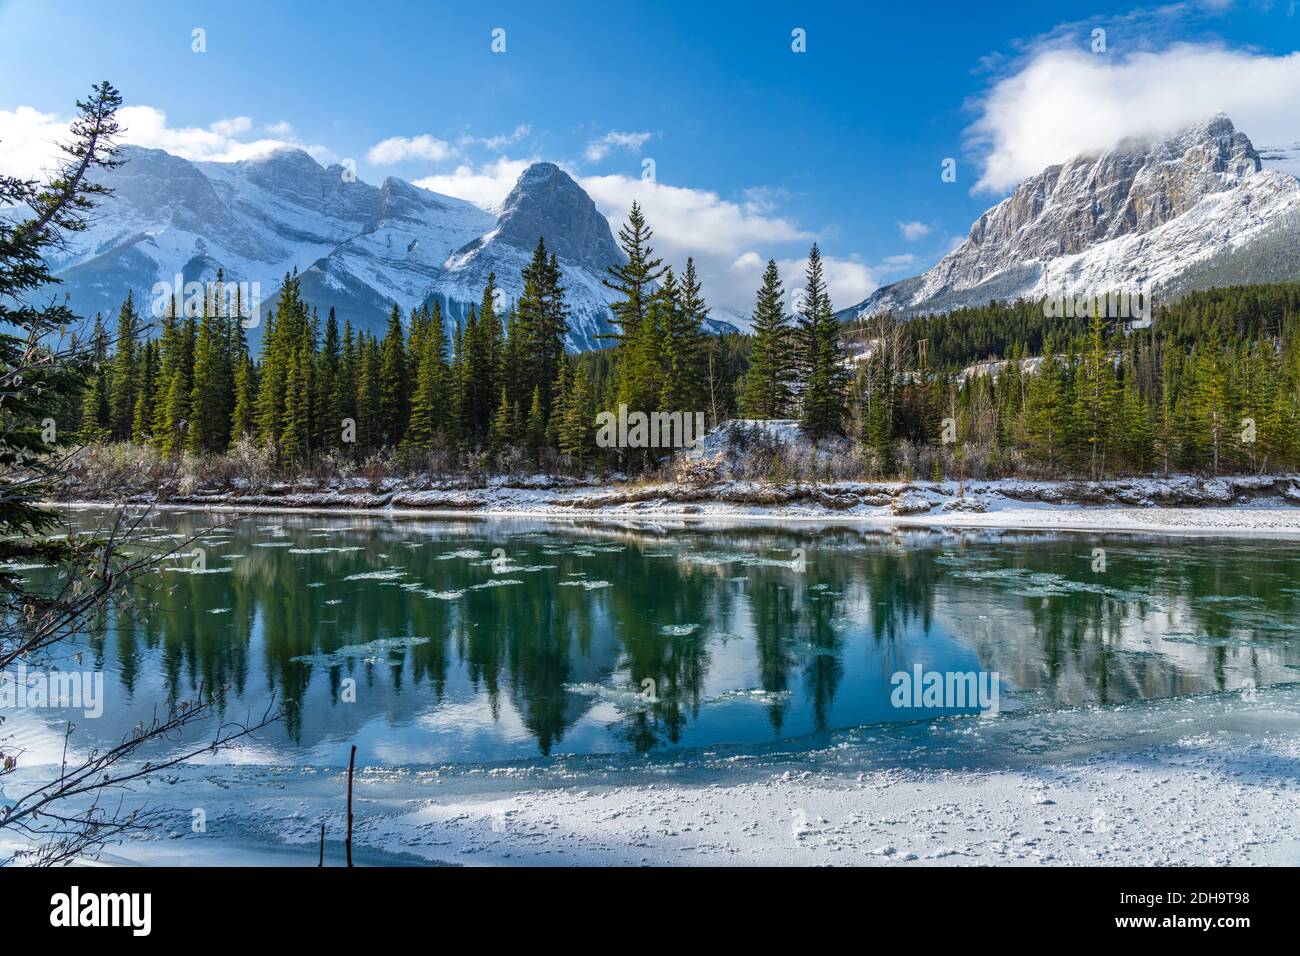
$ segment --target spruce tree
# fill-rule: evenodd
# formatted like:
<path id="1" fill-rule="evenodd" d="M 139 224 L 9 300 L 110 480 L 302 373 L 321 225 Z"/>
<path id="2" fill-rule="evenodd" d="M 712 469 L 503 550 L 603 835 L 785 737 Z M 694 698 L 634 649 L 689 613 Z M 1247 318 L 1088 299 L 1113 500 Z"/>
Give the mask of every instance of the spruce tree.
<path id="1" fill-rule="evenodd" d="M 649 242 L 653 235 L 638 204 L 634 200 L 626 223 L 619 230 L 618 240 L 626 261 L 610 267 L 604 285 L 618 293 L 621 298 L 612 305 L 614 331 L 609 337 L 621 344 L 635 336 L 647 312 L 650 296 L 656 282 L 663 274 L 662 260 L 655 258 Z"/>
<path id="2" fill-rule="evenodd" d="M 688 258 L 674 307 L 668 312 L 664 338 L 665 379 L 661 402 L 665 410 L 690 414 L 704 410 L 705 362 L 706 357 L 703 324 L 709 312 L 704 301 L 693 258 Z"/>
<path id="3" fill-rule="evenodd" d="M 762 285 L 757 293 L 753 321 L 753 339 L 750 355 L 750 367 L 745 379 L 741 413 L 747 418 L 776 419 L 788 417 L 792 397 L 790 383 L 794 373 L 791 350 L 792 331 L 783 307 L 783 290 L 776 262 L 770 259 L 764 273 Z"/>
<path id="4" fill-rule="evenodd" d="M 194 368 L 189 402 L 190 416 L 185 438 L 185 446 L 190 453 L 205 454 L 221 450 L 227 445 L 226 434 L 228 423 L 222 377 L 222 331 L 210 299 L 205 306 L 199 323 L 194 355 Z"/>
<path id="5" fill-rule="evenodd" d="M 594 448 L 594 411 L 592 405 L 592 391 L 588 363 L 579 361 L 572 380 L 572 384 L 564 404 L 563 420 L 560 427 L 559 440 L 560 450 L 571 458 L 579 472 L 583 470 Z"/>
<path id="6" fill-rule="evenodd" d="M 402 322 L 398 307 L 394 304 L 391 311 L 387 328 L 380 350 L 379 389 L 379 410 L 382 439 L 384 444 L 394 447 L 400 443 L 405 431 L 409 414 L 408 373 Z"/>
<path id="7" fill-rule="evenodd" d="M 81 421 L 84 432 L 88 438 L 95 439 L 106 436 L 111 428 L 109 350 L 109 338 L 101 316 L 98 312 L 94 320 L 90 351 L 90 368 L 92 372 L 84 394 Z"/>
<path id="8" fill-rule="evenodd" d="M 840 337 L 840 330 L 826 289 L 819 247 L 814 243 L 810 252 L 805 278 L 804 299 L 800 309 L 798 343 L 801 349 L 800 362 L 805 377 L 803 382 L 801 426 L 804 432 L 815 441 L 827 436 L 842 434 L 846 408 L 846 374 L 845 356 Z"/>
<path id="9" fill-rule="evenodd" d="M 121 441 L 130 441 L 138 387 L 141 318 L 135 309 L 133 292 L 129 291 L 119 311 L 114 355 L 110 368 L 110 426 L 112 438 Z"/>

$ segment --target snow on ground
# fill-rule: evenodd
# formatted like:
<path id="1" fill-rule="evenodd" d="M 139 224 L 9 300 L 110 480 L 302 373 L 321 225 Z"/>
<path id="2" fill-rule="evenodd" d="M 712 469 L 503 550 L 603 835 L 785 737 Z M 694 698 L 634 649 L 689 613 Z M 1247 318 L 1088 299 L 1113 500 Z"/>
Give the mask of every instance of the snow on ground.
<path id="1" fill-rule="evenodd" d="M 1207 534 L 1240 534 L 1300 537 L 1300 484 L 1291 476 L 1254 476 L 1208 479 L 1185 476 L 1093 482 L 1040 482 L 1015 479 L 964 482 L 845 482 L 785 484 L 730 480 L 710 484 L 627 482 L 594 485 L 540 475 L 518 479 L 494 478 L 476 485 L 465 482 L 428 483 L 416 488 L 391 480 L 375 491 L 361 482 L 322 489 L 282 486 L 260 493 L 212 492 L 172 497 L 160 505 L 204 509 L 406 514 L 437 517 L 500 516 L 563 518 L 573 520 L 790 521 L 889 526 L 990 528 Z"/>
<path id="2" fill-rule="evenodd" d="M 356 784 L 356 858 L 362 863 L 458 863 L 472 865 L 1027 865 L 1296 865 L 1300 852 L 1300 684 L 1261 689 L 1249 701 L 1236 693 L 1098 707 L 859 728 L 748 750 L 722 748 L 641 756 L 559 757 L 520 764 L 402 768 L 366 767 L 361 753 Z M 115 847 L 106 863 L 315 863 L 321 821 L 327 824 L 327 862 L 340 865 L 346 774 L 323 768 L 277 768 L 241 765 L 189 767 L 145 787 L 151 799 L 178 803 L 171 832 Z M 191 806 L 207 812 L 207 832 L 191 833 Z"/>

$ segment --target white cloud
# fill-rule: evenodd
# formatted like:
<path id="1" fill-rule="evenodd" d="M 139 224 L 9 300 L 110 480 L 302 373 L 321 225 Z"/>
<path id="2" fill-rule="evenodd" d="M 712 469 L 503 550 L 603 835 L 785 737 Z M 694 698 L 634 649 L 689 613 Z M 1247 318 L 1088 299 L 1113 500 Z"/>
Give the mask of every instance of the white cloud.
<path id="1" fill-rule="evenodd" d="M 415 181 L 417 186 L 447 195 L 467 200 L 489 209 L 497 209 L 525 169 L 535 160 L 501 157 L 478 167 L 465 162 L 449 173 L 428 176 Z"/>
<path id="2" fill-rule="evenodd" d="M 286 121 L 280 121 L 268 124 L 263 127 L 264 131 L 276 136 L 286 137 L 292 135 L 293 131 L 293 125 Z"/>
<path id="3" fill-rule="evenodd" d="M 968 132 L 972 146 L 984 156 L 984 168 L 975 190 L 1004 192 L 1026 177 L 1080 153 L 1104 150 L 1126 137 L 1167 135 L 1222 111 L 1259 147 L 1295 142 L 1300 112 L 1300 51 L 1282 57 L 1257 54 L 1217 45 L 1180 43 L 1159 51 L 1099 54 L 1054 45 L 1031 54 L 1015 72 L 997 81 L 977 105 L 980 115 Z"/>
<path id="4" fill-rule="evenodd" d="M 233 137 L 243 135 L 252 129 L 252 120 L 244 115 L 227 119 L 219 120 L 210 125 L 209 130 L 218 136 Z"/>
<path id="5" fill-rule="evenodd" d="M 776 213 L 774 191 L 747 189 L 742 202 L 732 202 L 711 191 L 675 186 L 623 175 L 579 176 L 569 169 L 617 234 L 634 200 L 639 202 L 654 233 L 651 243 L 657 256 L 680 272 L 689 256 L 695 259 L 708 303 L 749 311 L 768 258 L 777 258 L 787 285 L 803 272 L 804 261 L 788 258 L 792 250 L 806 248 L 817 236 Z M 415 185 L 474 202 L 489 209 L 497 209 L 521 174 L 535 159 L 511 159 L 503 157 L 482 165 L 462 164 L 452 172 L 419 179 Z M 845 306 L 859 302 L 878 286 L 871 269 L 856 260 L 839 259 L 823 254 L 833 301 Z M 760 194 L 766 201 L 754 201 Z"/>
<path id="6" fill-rule="evenodd" d="M 531 126 L 527 124 L 519 124 L 511 133 L 485 137 L 474 137 L 467 134 L 460 137 L 459 142 L 461 146 L 479 145 L 493 151 L 499 151 L 510 145 L 514 145 L 524 138 L 531 134 Z"/>
<path id="7" fill-rule="evenodd" d="M 391 137 L 380 142 L 371 147 L 367 154 L 368 161 L 375 165 L 389 165 L 407 160 L 416 159 L 432 161 L 441 161 L 457 155 L 457 149 L 446 142 L 425 134 L 414 137 Z"/>
<path id="8" fill-rule="evenodd" d="M 643 145 L 653 135 L 649 132 L 633 132 L 611 131 L 599 138 L 592 140 L 588 143 L 584 154 L 587 160 L 597 163 L 603 159 L 615 148 L 623 149 L 633 153 L 639 153 Z"/>
<path id="9" fill-rule="evenodd" d="M 252 119 L 243 116 L 219 119 L 206 127 L 170 127 L 165 112 L 149 106 L 127 106 L 118 111 L 118 119 L 123 129 L 118 142 L 163 150 L 186 159 L 197 161 L 229 162 L 259 158 L 283 148 L 302 148 L 322 163 L 337 161 L 335 154 L 323 145 L 302 143 L 291 139 L 266 137 L 249 140 L 242 138 L 253 129 Z M 15 111 L 0 111 L 0 167 L 14 175 L 37 176 L 60 158 L 55 143 L 67 140 L 69 118 L 20 106 Z"/>
<path id="10" fill-rule="evenodd" d="M 27 178 L 36 178 L 59 162 L 61 154 L 55 143 L 67 139 L 68 123 L 54 114 L 46 114 L 26 106 L 20 106 L 14 111 L 0 111 L 0 168 L 5 174 Z"/>
<path id="11" fill-rule="evenodd" d="M 680 271 L 689 255 L 695 259 L 709 302 L 732 307 L 750 308 L 766 259 L 780 254 L 791 243 L 810 244 L 815 235 L 776 213 L 774 207 L 750 202 L 737 203 L 724 199 L 712 191 L 675 186 L 623 175 L 583 176 L 577 180 L 608 219 L 616 235 L 634 200 L 639 202 L 655 235 L 652 241 L 656 254 Z"/>
<path id="12" fill-rule="evenodd" d="M 887 274 L 894 274 L 911 272 L 916 269 L 919 261 L 916 255 L 909 253 L 886 256 L 877 267 L 879 272 Z"/>
<path id="13" fill-rule="evenodd" d="M 872 270 L 866 265 L 854 259 L 842 259 L 822 254 L 824 276 L 833 308 L 837 310 L 856 305 L 871 294 L 879 285 Z M 777 264 L 788 294 L 795 290 L 803 288 L 807 262 L 806 258 L 778 260 Z"/>
<path id="14" fill-rule="evenodd" d="M 930 226 L 920 221 L 898 222 L 898 228 L 903 238 L 908 241 L 915 241 L 925 237 L 932 231 Z"/>

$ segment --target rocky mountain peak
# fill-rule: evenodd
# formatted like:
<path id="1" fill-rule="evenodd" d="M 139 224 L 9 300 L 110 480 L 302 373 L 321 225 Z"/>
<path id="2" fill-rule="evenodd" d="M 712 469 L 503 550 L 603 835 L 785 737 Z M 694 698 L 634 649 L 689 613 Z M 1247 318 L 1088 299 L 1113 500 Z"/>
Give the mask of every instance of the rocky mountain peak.
<path id="1" fill-rule="evenodd" d="M 1011 196 L 984 214 L 973 226 L 966 245 L 953 254 L 974 270 L 970 276 L 977 280 L 1013 261 L 1049 258 L 1081 252 L 1096 244 L 1131 234 L 1145 233 L 1186 212 L 1206 195 L 1231 188 L 1261 169 L 1260 157 L 1245 134 L 1235 130 L 1230 120 L 1221 114 L 1162 140 L 1129 139 L 1099 154 L 1083 154 L 1026 179 Z"/>
<path id="2" fill-rule="evenodd" d="M 533 163 L 523 172 L 503 204 L 497 232 L 493 239 L 531 252 L 539 237 L 544 236 L 549 250 L 566 260 L 603 271 L 610 263 L 619 260 L 620 253 L 613 240 L 608 222 L 585 191 L 566 173 L 552 162 Z"/>
<path id="3" fill-rule="evenodd" d="M 1269 224 L 1259 221 L 1266 207 L 1275 207 L 1283 220 L 1297 193 L 1295 180 L 1262 167 L 1261 158 L 1248 136 L 1235 128 L 1228 116 L 1219 114 L 1165 137 L 1130 138 L 1102 152 L 1081 154 L 1030 177 L 974 223 L 966 241 L 925 274 L 882 288 L 853 313 L 939 311 L 1000 298 L 1056 293 L 1047 286 L 1094 283 L 1139 285 L 1172 284 L 1198 261 L 1223 255 L 1242 238 L 1212 221 L 1214 217 L 1240 219 L 1242 227 L 1258 233 Z M 1207 221 L 1193 229 L 1193 210 Z"/>

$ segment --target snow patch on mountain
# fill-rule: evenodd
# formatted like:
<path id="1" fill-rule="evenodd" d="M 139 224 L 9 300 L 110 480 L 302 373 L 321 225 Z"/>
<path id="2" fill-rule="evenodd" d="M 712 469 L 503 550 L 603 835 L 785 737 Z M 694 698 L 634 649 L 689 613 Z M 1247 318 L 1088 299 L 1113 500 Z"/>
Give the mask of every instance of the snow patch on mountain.
<path id="1" fill-rule="evenodd" d="M 156 283 L 211 281 L 220 268 L 228 281 L 258 283 L 265 314 L 285 273 L 297 268 L 306 300 L 359 328 L 381 331 L 394 303 L 404 312 L 437 299 L 443 306 L 449 324 L 463 320 L 471 304 L 479 303 L 489 273 L 494 273 L 507 303 L 522 295 L 521 273 L 540 237 L 559 259 L 573 326 L 567 345 L 573 350 L 600 347 L 611 330 L 609 305 L 618 296 L 601 281 L 623 257 L 604 218 L 578 183 L 552 163 L 530 165 L 497 212 L 390 177 L 377 188 L 348 175 L 342 166 L 323 167 L 303 151 L 285 148 L 260 159 L 231 163 L 191 162 L 160 150 L 126 146 L 123 165 L 103 177 L 114 195 L 102 204 L 99 217 L 53 265 L 80 313 L 113 313 L 130 289 L 147 315 Z M 251 340 L 259 338 L 260 324 L 249 331 Z"/>
<path id="2" fill-rule="evenodd" d="M 1220 115 L 1160 142 L 1127 141 L 1099 155 L 1080 156 L 1024 181 L 1013 194 L 979 217 L 966 241 L 926 273 L 882 288 L 843 315 L 850 318 L 890 312 L 902 316 L 987 304 L 991 300 L 1145 291 L 1163 299 L 1225 281 L 1266 282 L 1300 278 L 1300 259 L 1284 252 L 1300 244 L 1300 181 L 1278 168 L 1267 168 L 1246 135 L 1234 128 L 1228 117 Z"/>

